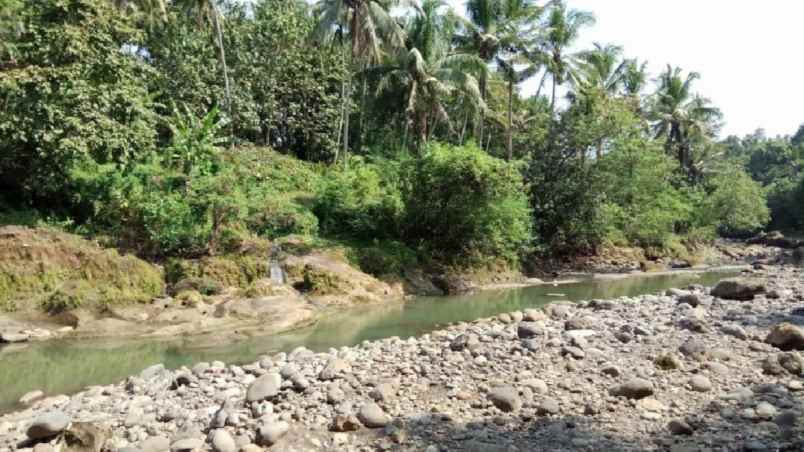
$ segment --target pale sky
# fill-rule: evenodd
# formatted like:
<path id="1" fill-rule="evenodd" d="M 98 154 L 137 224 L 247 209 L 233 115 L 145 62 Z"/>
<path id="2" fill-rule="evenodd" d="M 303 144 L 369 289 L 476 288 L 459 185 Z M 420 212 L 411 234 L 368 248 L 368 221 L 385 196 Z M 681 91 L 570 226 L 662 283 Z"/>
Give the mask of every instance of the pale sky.
<path id="1" fill-rule="evenodd" d="M 793 134 L 804 119 L 804 4 L 804 0 L 673 0 L 567 0 L 569 7 L 594 12 L 598 23 L 584 32 L 578 44 L 579 48 L 590 47 L 592 42 L 612 43 L 624 46 L 625 56 L 648 60 L 652 78 L 668 63 L 701 73 L 701 78 L 696 84 L 699 93 L 709 98 L 723 111 L 725 124 L 720 136 L 749 134 L 759 127 L 764 128 L 769 136 Z M 533 79 L 522 86 L 525 94 L 535 92 L 537 81 Z M 464 0 L 448 0 L 458 11 L 463 11 Z"/>

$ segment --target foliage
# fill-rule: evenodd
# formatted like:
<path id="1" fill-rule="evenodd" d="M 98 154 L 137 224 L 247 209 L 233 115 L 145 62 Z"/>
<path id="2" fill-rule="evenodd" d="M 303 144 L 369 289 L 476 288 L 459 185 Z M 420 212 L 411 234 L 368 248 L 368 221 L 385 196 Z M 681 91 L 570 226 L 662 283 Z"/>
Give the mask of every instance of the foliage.
<path id="1" fill-rule="evenodd" d="M 363 163 L 358 160 L 353 160 L 349 169 L 334 169 L 323 178 L 316 196 L 314 211 L 319 219 L 323 232 L 334 235 L 344 233 L 360 239 L 393 238 L 398 236 L 399 222 L 404 208 L 397 179 L 399 174 L 398 165 L 394 162 L 379 160 L 375 163 Z"/>
<path id="2" fill-rule="evenodd" d="M 765 188 L 771 213 L 773 227 L 783 229 L 798 229 L 804 227 L 804 175 L 804 147 L 795 141 L 801 130 L 795 135 L 791 137 L 768 138 L 761 129 L 743 138 L 729 137 L 723 143 L 726 154 L 735 164 L 743 166 L 752 179 L 760 183 Z"/>
<path id="3" fill-rule="evenodd" d="M 424 249 L 438 259 L 458 263 L 461 259 L 484 261 L 492 256 L 515 262 L 531 241 L 531 214 L 523 187 L 523 182 L 517 166 L 489 156 L 474 145 L 456 146 L 433 144 L 421 158 L 407 162 L 403 171 L 402 199 L 406 208 L 401 231 L 405 242 L 414 247 Z"/>
<path id="4" fill-rule="evenodd" d="M 659 143 L 638 136 L 620 137 L 613 145 L 611 152 L 607 153 L 600 163 L 600 168 L 605 200 L 602 223 L 607 226 L 607 239 L 615 241 L 619 237 L 623 238 L 626 244 L 633 244 L 645 247 L 666 248 L 676 233 L 682 230 L 690 221 L 693 210 L 693 206 L 685 191 L 676 188 L 675 180 L 675 166 L 671 159 L 665 155 Z"/>
<path id="5" fill-rule="evenodd" d="M 710 179 L 711 191 L 705 198 L 702 204 L 701 216 L 706 224 L 713 224 L 721 234 L 729 236 L 739 236 L 756 232 L 764 227 L 770 221 L 770 213 L 767 205 L 764 191 L 759 183 L 755 182 L 742 168 L 729 166 Z"/>
<path id="6" fill-rule="evenodd" d="M 147 82 L 154 75 L 150 68 L 123 46 L 137 43 L 141 34 L 107 2 L 95 0 L 43 0 L 26 2 L 20 13 L 25 24 L 25 32 L 18 35 L 13 42 L 16 51 L 14 64 L 4 69 L 0 78 L 0 142 L 5 150 L 0 157 L 0 186 L 17 196 L 50 200 L 46 204 L 63 203 L 68 173 L 75 161 L 89 158 L 101 163 L 126 163 L 142 151 L 154 149 L 156 119 Z"/>

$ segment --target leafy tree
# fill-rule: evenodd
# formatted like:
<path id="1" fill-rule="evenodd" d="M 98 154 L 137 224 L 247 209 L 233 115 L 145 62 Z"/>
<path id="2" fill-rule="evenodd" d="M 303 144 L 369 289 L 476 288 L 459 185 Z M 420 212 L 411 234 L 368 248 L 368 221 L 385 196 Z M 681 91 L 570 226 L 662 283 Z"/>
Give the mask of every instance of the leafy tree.
<path id="1" fill-rule="evenodd" d="M 692 201 L 683 189 L 678 189 L 674 161 L 664 153 L 661 144 L 638 133 L 620 135 L 612 144 L 611 149 L 599 162 L 601 185 L 605 203 L 601 209 L 602 222 L 605 226 L 607 239 L 615 243 L 622 240 L 622 244 L 664 249 L 669 247 L 677 233 L 689 225 L 694 209 Z"/>
<path id="2" fill-rule="evenodd" d="M 216 4 L 218 0 L 174 0 L 174 3 L 188 15 L 195 18 L 199 27 L 209 26 L 214 30 L 215 42 L 218 49 L 218 53 L 224 84 L 224 93 L 225 105 L 231 119 L 233 112 L 231 89 L 224 42 L 222 21 L 223 17 Z"/>
<path id="3" fill-rule="evenodd" d="M 148 85 L 154 74 L 150 67 L 126 49 L 140 41 L 141 36 L 131 25 L 130 20 L 107 2 L 99 0 L 39 0 L 26 2 L 20 13 L 27 28 L 11 43 L 18 51 L 15 64 L 0 75 L 0 97 L 4 105 L 0 112 L 0 140 L 5 150 L 0 157 L 0 185 L 20 197 L 39 199 L 52 207 L 64 206 L 69 170 L 75 161 L 87 158 L 100 162 L 125 164 L 142 152 L 152 149 L 156 143 L 156 121 Z"/>
<path id="4" fill-rule="evenodd" d="M 796 147 L 800 147 L 804 145 L 804 124 L 802 124 L 797 130 L 795 134 L 792 136 L 791 140 L 791 144 Z"/>
<path id="5" fill-rule="evenodd" d="M 233 72 L 241 81 L 235 90 L 237 136 L 242 140 L 269 146 L 277 150 L 292 153 L 302 159 L 316 161 L 331 161 L 337 153 L 338 120 L 341 113 L 340 93 L 342 82 L 347 77 L 339 56 L 309 40 L 316 24 L 305 9 L 294 3 L 281 0 L 262 0 L 251 5 L 250 9 L 233 10 L 228 20 L 229 28 L 228 54 Z"/>
<path id="6" fill-rule="evenodd" d="M 462 265 L 480 263 L 499 258 L 515 263 L 531 241 L 531 214 L 519 169 L 513 164 L 491 157 L 473 144 L 462 147 L 433 144 L 421 158 L 409 161 L 403 169 L 402 186 L 402 198 L 406 207 L 402 227 L 402 237 L 410 246 L 424 250 L 439 261 Z"/>
<path id="7" fill-rule="evenodd" d="M 0 68 L 14 64 L 16 59 L 16 47 L 14 43 L 19 37 L 23 30 L 23 22 L 21 21 L 20 12 L 23 4 L 22 0 L 0 0 Z"/>
<path id="8" fill-rule="evenodd" d="M 702 205 L 700 216 L 705 224 L 714 225 L 722 235 L 731 236 L 744 236 L 755 232 L 763 228 L 770 220 L 770 213 L 766 201 L 765 194 L 760 184 L 755 181 L 742 169 L 733 165 L 728 165 L 709 180 L 707 185 L 711 187 Z"/>

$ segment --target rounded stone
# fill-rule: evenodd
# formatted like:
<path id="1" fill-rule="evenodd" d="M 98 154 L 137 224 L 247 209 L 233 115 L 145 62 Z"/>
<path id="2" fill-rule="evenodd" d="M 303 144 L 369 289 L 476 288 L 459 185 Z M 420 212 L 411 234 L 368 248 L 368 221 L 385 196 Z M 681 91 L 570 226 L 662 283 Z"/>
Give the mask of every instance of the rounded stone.
<path id="1" fill-rule="evenodd" d="M 249 402 L 253 402 L 260 401 L 272 398 L 279 394 L 281 383 L 281 376 L 276 373 L 268 373 L 258 378 L 253 382 L 252 382 L 247 391 L 246 400 Z"/>
<path id="2" fill-rule="evenodd" d="M 709 379 L 700 375 L 696 375 L 689 379 L 689 384 L 692 390 L 698 392 L 709 392 L 712 388 L 712 384 Z"/>
<path id="3" fill-rule="evenodd" d="M 372 402 L 362 405 L 358 413 L 358 418 L 362 424 L 369 428 L 382 428 L 389 424 L 391 420 L 389 416 L 375 403 Z"/>
<path id="4" fill-rule="evenodd" d="M 210 442 L 214 451 L 217 452 L 237 452 L 237 446 L 232 436 L 224 429 L 215 429 L 210 436 Z"/>
<path id="5" fill-rule="evenodd" d="M 28 428 L 26 432 L 28 438 L 36 440 L 50 438 L 60 433 L 67 428 L 70 422 L 70 418 L 64 413 L 60 411 L 51 411 L 53 412 L 46 413 L 36 418 Z"/>

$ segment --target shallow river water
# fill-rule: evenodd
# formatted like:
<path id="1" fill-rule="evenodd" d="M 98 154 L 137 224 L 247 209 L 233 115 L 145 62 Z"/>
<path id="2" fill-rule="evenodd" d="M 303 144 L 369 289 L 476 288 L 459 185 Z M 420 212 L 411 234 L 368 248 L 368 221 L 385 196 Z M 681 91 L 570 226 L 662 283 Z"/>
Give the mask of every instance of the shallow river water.
<path id="1" fill-rule="evenodd" d="M 234 343 L 201 346 L 192 338 L 149 340 L 112 340 L 54 341 L 0 349 L 0 413 L 14 409 L 17 400 L 28 391 L 40 389 L 49 395 L 74 393 L 88 386 L 114 383 L 151 365 L 161 363 L 170 368 L 206 361 L 220 360 L 229 363 L 243 363 L 253 361 L 258 355 L 290 350 L 301 345 L 316 351 L 325 351 L 331 347 L 350 346 L 364 341 L 394 336 L 407 337 L 424 334 L 450 322 L 469 321 L 502 313 L 542 306 L 553 301 L 566 300 L 574 301 L 639 295 L 691 284 L 713 285 L 722 278 L 733 276 L 735 272 L 714 271 L 704 273 L 678 272 L 670 275 L 629 277 L 620 279 L 585 279 L 578 282 L 555 286 L 550 284 L 520 288 L 493 290 L 465 296 L 433 297 L 420 297 L 410 301 L 362 307 L 331 313 L 313 326 L 278 335 L 251 338 Z"/>

